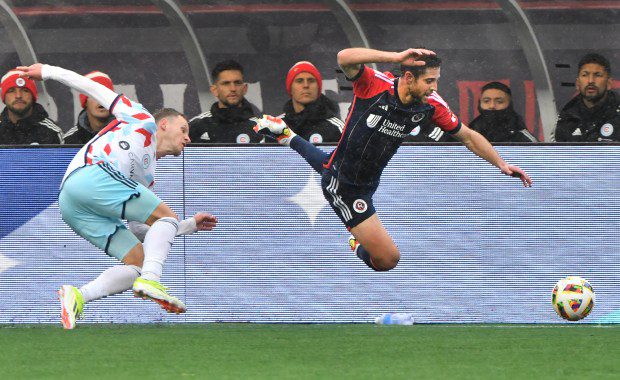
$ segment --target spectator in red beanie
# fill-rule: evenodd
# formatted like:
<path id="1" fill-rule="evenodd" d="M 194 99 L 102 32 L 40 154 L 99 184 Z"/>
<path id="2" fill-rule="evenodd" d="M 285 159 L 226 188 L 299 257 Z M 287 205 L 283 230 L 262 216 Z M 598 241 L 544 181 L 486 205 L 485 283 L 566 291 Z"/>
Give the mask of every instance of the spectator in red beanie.
<path id="1" fill-rule="evenodd" d="M 115 119 L 107 109 L 99 104 L 95 99 L 88 97 L 84 94 L 80 94 L 80 102 L 83 109 L 78 116 L 77 124 L 64 135 L 65 144 L 78 144 L 83 145 L 93 138 L 98 132 Z M 114 90 L 113 82 L 108 75 L 100 71 L 94 71 L 84 76 L 98 83 L 103 85 L 111 90 Z"/>
<path id="2" fill-rule="evenodd" d="M 49 118 L 48 114 L 40 104 L 36 103 L 38 94 L 35 83 L 30 78 L 19 78 L 19 72 L 11 70 L 1 78 L 1 97 L 6 106 L 0 116 L 0 145 L 39 144 L 63 144 L 63 134 L 61 128 Z"/>
<path id="3" fill-rule="evenodd" d="M 291 67 L 286 78 L 286 90 L 291 98 L 284 106 L 284 114 L 280 116 L 294 132 L 311 143 L 338 142 L 340 138 L 344 124 L 338 117 L 338 105 L 322 94 L 322 76 L 316 67 L 308 61 L 300 61 Z"/>

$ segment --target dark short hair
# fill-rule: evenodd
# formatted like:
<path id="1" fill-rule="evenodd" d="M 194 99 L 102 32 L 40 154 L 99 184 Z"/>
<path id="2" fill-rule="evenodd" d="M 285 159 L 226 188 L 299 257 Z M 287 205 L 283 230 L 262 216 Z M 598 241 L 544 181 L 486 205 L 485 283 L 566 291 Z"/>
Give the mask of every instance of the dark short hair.
<path id="1" fill-rule="evenodd" d="M 594 63 L 599 65 L 603 67 L 608 74 L 611 75 L 611 68 L 609 60 L 603 56 L 599 54 L 595 53 L 588 53 L 581 58 L 578 65 L 578 73 L 580 72 L 583 66 L 587 64 Z"/>
<path id="2" fill-rule="evenodd" d="M 163 108 L 161 109 L 156 111 L 153 115 L 157 124 L 163 118 L 180 116 L 187 120 L 187 117 L 182 113 L 174 109 L 170 108 Z"/>
<path id="3" fill-rule="evenodd" d="M 442 62 L 440 58 L 436 55 L 427 55 L 429 56 L 424 56 L 418 59 L 419 61 L 423 61 L 427 64 L 420 66 L 415 66 L 401 65 L 401 72 L 403 76 L 406 71 L 411 72 L 414 77 L 417 78 L 424 74 L 428 68 L 439 68 Z"/>
<path id="4" fill-rule="evenodd" d="M 512 96 L 511 89 L 506 85 L 500 82 L 494 81 L 495 82 L 490 82 L 484 85 L 481 90 L 481 93 L 489 89 L 496 89 L 501 91 L 505 93 L 511 97 Z"/>
<path id="5" fill-rule="evenodd" d="M 243 76 L 244 70 L 241 64 L 234 60 L 226 60 L 216 64 L 211 73 L 213 81 L 217 81 L 221 72 L 229 70 L 239 71 Z"/>

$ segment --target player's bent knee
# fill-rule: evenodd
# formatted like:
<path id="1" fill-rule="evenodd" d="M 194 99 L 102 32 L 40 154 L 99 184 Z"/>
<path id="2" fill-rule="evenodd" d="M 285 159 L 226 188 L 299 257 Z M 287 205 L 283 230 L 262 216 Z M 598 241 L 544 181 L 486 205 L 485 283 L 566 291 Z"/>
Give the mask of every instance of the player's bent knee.
<path id="1" fill-rule="evenodd" d="M 121 261 L 126 265 L 130 265 L 135 266 L 141 268 L 143 264 L 144 258 L 143 244 L 139 243 L 131 249 L 125 256 Z"/>
<path id="2" fill-rule="evenodd" d="M 398 250 L 394 251 L 391 251 L 377 258 L 373 257 L 372 260 L 375 270 L 380 271 L 388 271 L 396 267 L 400 259 L 400 254 Z"/>
<path id="3" fill-rule="evenodd" d="M 178 215 L 174 212 L 163 202 L 158 205 L 158 206 L 149 217 L 146 222 L 147 225 L 151 225 L 157 221 L 163 218 L 173 218 L 177 221 L 179 221 Z"/>

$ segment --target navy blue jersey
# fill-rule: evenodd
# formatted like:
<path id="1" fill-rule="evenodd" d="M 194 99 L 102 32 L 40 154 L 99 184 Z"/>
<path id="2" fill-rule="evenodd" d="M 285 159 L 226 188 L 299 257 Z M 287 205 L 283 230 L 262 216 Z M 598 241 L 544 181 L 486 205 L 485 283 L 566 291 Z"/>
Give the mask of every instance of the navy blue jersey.
<path id="1" fill-rule="evenodd" d="M 349 112 L 341 139 L 325 167 L 341 182 L 363 187 L 376 188 L 379 183 L 380 175 L 405 138 L 415 128 L 431 122 L 446 132 L 455 133 L 460 129 L 461 124 L 457 117 L 449 108 L 446 102 L 436 93 L 429 96 L 427 103 L 417 102 L 404 106 L 395 90 L 399 81 L 390 73 L 382 73 L 362 65 L 359 72 L 353 80 L 354 99 Z"/>

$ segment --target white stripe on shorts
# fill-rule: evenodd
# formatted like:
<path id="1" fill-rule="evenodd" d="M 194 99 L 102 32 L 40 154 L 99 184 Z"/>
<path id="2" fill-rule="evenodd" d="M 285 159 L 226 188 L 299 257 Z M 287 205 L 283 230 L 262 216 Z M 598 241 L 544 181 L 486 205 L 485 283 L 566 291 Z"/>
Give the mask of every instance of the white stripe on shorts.
<path id="1" fill-rule="evenodd" d="M 351 212 L 343 201 L 341 197 L 337 194 L 337 190 L 339 185 L 339 181 L 334 177 L 332 177 L 329 185 L 326 189 L 332 197 L 334 201 L 334 205 L 339 209 L 345 221 L 348 221 L 352 219 L 352 215 Z"/>

